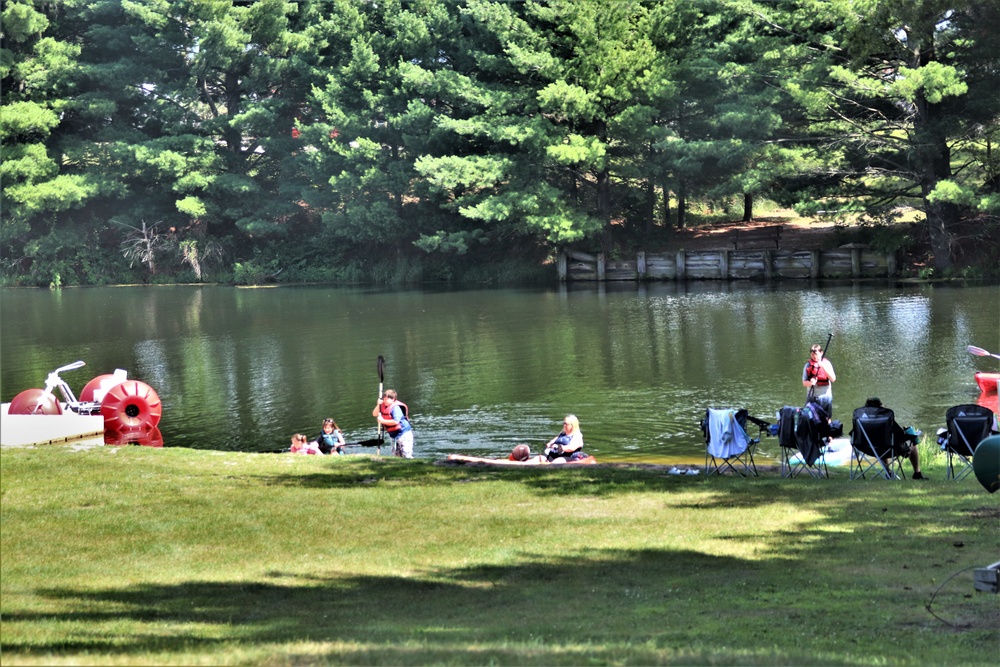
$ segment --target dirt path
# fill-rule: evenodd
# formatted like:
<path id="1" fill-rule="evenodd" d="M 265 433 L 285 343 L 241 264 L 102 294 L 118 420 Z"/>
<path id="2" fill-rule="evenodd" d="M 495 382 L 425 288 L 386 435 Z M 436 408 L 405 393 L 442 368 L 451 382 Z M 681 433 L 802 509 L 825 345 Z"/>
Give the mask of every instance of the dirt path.
<path id="1" fill-rule="evenodd" d="M 670 248 L 688 250 L 733 249 L 739 233 L 753 230 L 757 228 L 781 225 L 782 228 L 779 243 L 780 248 L 809 249 L 829 248 L 837 243 L 834 222 L 820 222 L 777 216 L 757 219 L 749 223 L 738 221 L 701 226 L 685 229 L 675 230 Z M 773 247 L 773 243 L 755 242 L 744 246 L 748 248 Z"/>

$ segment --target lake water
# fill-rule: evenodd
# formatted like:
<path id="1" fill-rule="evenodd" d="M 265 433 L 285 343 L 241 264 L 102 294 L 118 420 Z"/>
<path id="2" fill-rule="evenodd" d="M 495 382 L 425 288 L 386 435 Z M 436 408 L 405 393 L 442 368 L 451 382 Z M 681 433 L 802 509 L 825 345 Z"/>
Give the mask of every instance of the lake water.
<path id="1" fill-rule="evenodd" d="M 1000 353 L 1000 290 L 995 286 L 890 285 L 884 282 L 828 285 L 705 282 L 512 289 L 390 291 L 326 287 L 236 288 L 224 286 L 123 287 L 0 291 L 0 392 L 5 403 L 23 389 L 42 386 L 49 371 L 80 358 L 88 366 L 63 375 L 77 394 L 91 377 L 122 368 L 155 389 L 163 403 L 162 435 L 166 446 L 260 452 L 285 447 L 292 433 L 317 434 L 323 417 L 335 417 L 349 442 L 377 435 L 371 412 L 378 394 L 377 356 L 386 357 L 385 388 L 395 388 L 412 411 L 418 458 L 438 458 L 453 452 L 504 457 L 519 442 L 536 448 L 557 433 L 566 412 L 579 416 L 588 451 L 605 461 L 697 461 L 705 451 L 698 424 L 707 407 L 743 407 L 768 420 L 784 405 L 801 405 L 805 395 L 799 378 L 811 344 L 833 335 L 828 354 L 839 376 L 834 388 L 834 417 L 849 423 L 851 410 L 875 394 L 896 411 L 898 421 L 934 433 L 949 406 L 979 399 L 972 372 L 999 369 L 996 360 L 968 355 L 967 344 Z M 762 450 L 777 450 L 776 439 L 765 439 Z"/>

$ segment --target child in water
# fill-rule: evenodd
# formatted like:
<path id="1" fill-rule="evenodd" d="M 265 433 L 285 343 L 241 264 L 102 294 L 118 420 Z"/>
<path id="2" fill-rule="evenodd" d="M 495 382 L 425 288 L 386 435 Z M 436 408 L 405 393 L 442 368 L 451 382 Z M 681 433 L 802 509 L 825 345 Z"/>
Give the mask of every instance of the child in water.
<path id="1" fill-rule="evenodd" d="M 316 443 L 308 441 L 305 435 L 298 433 L 292 436 L 290 451 L 293 453 L 308 454 L 321 455 L 322 453 Z"/>
<path id="2" fill-rule="evenodd" d="M 324 454 L 343 454 L 343 450 L 345 443 L 342 433 L 333 418 L 325 418 L 322 423 L 322 433 L 314 439 L 320 451 Z"/>

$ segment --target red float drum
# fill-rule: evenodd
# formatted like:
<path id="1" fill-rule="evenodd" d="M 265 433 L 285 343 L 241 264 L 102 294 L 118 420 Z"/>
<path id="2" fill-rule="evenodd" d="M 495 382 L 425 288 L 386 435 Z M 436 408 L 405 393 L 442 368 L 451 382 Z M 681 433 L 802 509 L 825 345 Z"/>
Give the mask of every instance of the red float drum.
<path id="1" fill-rule="evenodd" d="M 85 385 L 80 394 L 78 400 L 81 402 L 91 402 L 95 401 L 94 395 L 96 390 L 100 389 L 103 382 L 110 382 L 115 376 L 111 374 L 104 374 L 95 377 Z"/>
<path id="2" fill-rule="evenodd" d="M 12 400 L 8 409 L 8 414 L 33 415 L 31 414 L 59 415 L 63 413 L 61 404 L 52 393 L 46 394 L 43 389 L 34 388 L 22 391 Z"/>
<path id="3" fill-rule="evenodd" d="M 162 412 L 162 406 L 159 397 L 151 387 L 140 381 L 127 380 L 109 390 L 101 404 L 101 413 L 104 418 L 105 429 L 123 432 L 145 429 L 151 429 L 159 423 Z"/>

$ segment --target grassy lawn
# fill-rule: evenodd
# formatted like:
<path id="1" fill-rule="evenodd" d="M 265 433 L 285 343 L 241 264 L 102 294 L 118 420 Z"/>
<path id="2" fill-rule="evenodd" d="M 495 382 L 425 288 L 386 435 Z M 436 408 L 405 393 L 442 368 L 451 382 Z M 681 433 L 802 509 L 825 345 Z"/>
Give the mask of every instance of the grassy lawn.
<path id="1" fill-rule="evenodd" d="M 357 456 L 334 458 L 127 447 L 71 452 L 56 447 L 4 450 L 0 459 L 2 500 L 0 594 L 2 664 L 635 664 L 954 665 L 995 664 L 1000 638 L 1000 596 L 973 591 L 972 570 L 1000 559 L 1000 494 L 989 496 L 974 479 L 947 483 L 940 462 L 925 466 L 932 482 L 848 481 L 846 468 L 829 480 L 781 479 L 774 472 L 752 480 L 667 475 L 661 470 L 618 467 L 483 469 Z"/>

